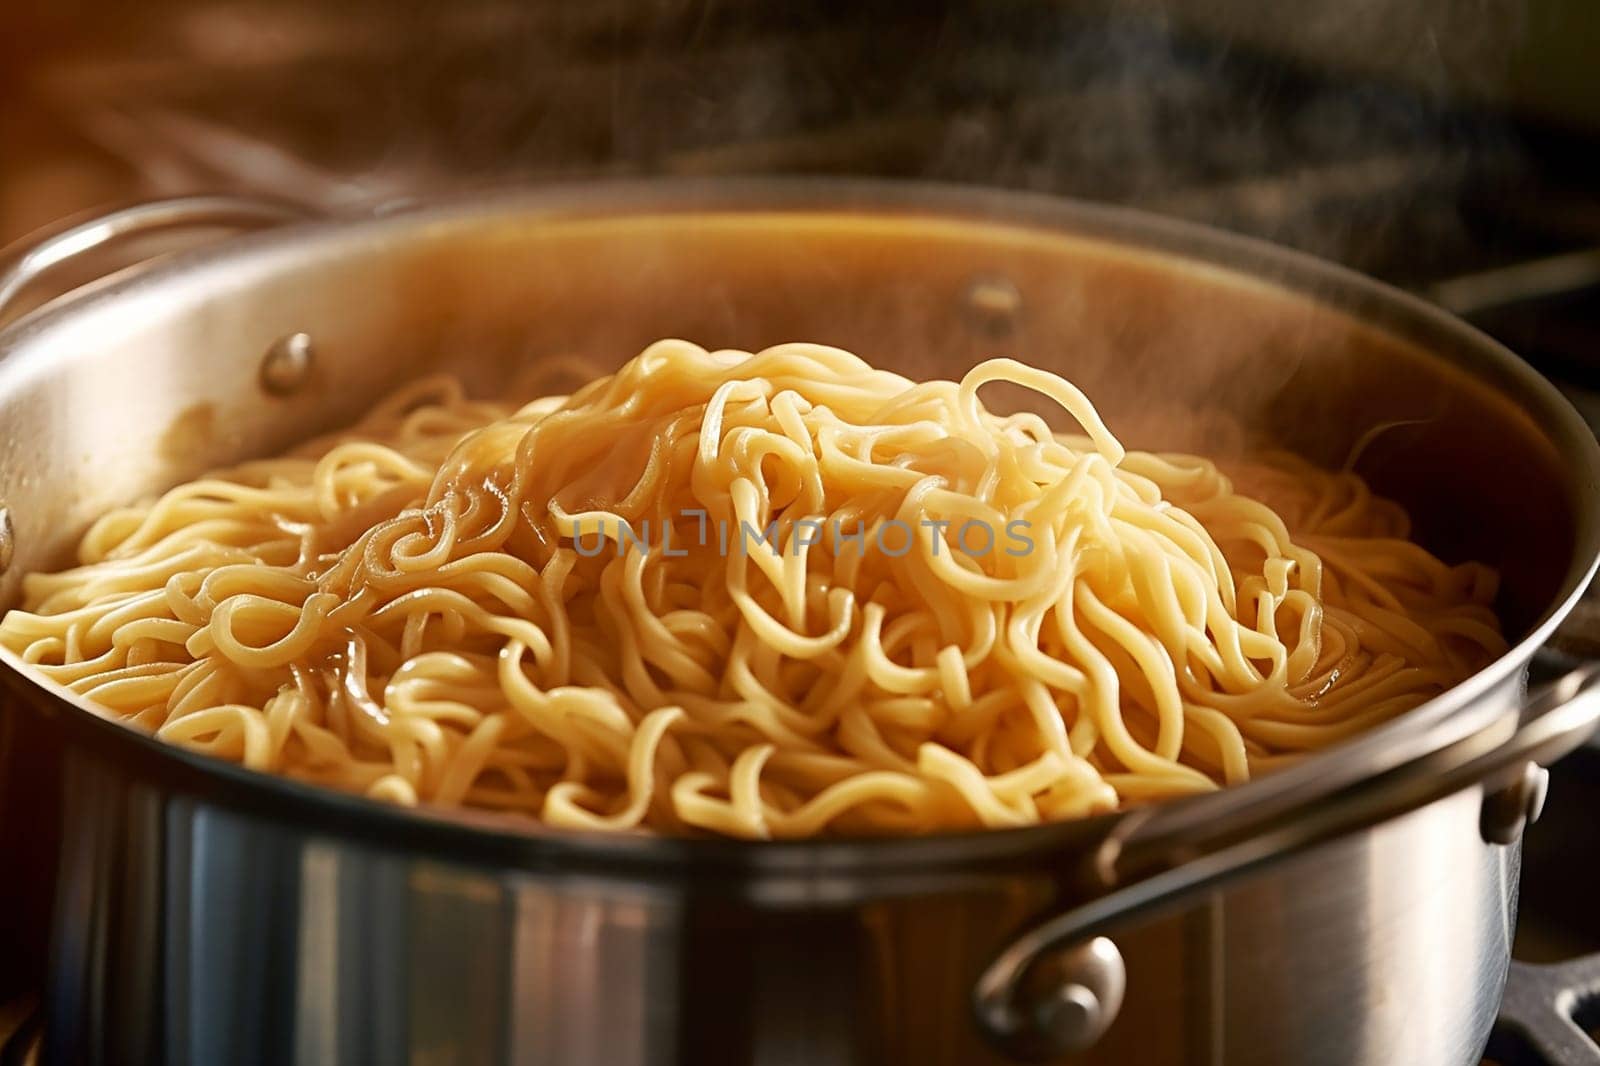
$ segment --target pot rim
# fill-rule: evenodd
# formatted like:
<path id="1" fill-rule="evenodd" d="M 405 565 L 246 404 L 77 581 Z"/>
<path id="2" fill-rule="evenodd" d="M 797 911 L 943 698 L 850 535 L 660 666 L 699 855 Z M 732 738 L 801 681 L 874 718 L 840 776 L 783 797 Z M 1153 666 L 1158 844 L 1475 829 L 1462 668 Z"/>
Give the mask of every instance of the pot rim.
<path id="1" fill-rule="evenodd" d="M 1510 393 L 1519 408 L 1533 415 L 1569 463 L 1575 508 L 1574 549 L 1559 591 L 1529 633 L 1479 673 L 1404 714 L 1270 775 L 1204 795 L 1039 826 L 932 834 L 762 841 L 562 830 L 491 812 L 399 807 L 240 766 L 164 742 L 114 721 L 59 684 L 34 676 L 15 654 L 0 648 L 0 674 L 12 693 L 118 763 L 139 769 L 200 799 L 216 801 L 321 834 L 345 836 L 469 860 L 491 860 L 530 870 L 686 875 L 718 870 L 736 888 L 759 882 L 785 895 L 773 880 L 805 881 L 799 893 L 812 902 L 851 891 L 862 876 L 891 879 L 973 864 L 1022 862 L 1046 852 L 1062 859 L 1103 838 L 1134 810 L 1148 811 L 1147 826 L 1212 824 L 1262 802 L 1303 804 L 1447 743 L 1480 723 L 1466 711 L 1501 686 L 1515 685 L 1528 660 L 1570 611 L 1600 564 L 1600 442 L 1557 388 L 1497 341 L 1420 298 L 1341 266 L 1257 239 L 1128 208 L 997 189 L 859 178 L 627 179 L 525 189 L 444 202 L 375 218 L 316 221 L 243 237 L 105 278 L 25 315 L 0 332 L 0 391 L 23 350 L 58 328 L 116 307 L 136 295 L 189 281 L 225 262 L 280 260 L 358 237 L 381 244 L 401 243 L 412 233 L 512 216 L 523 222 L 682 215 L 853 215 L 1023 229 L 1047 238 L 1088 240 L 1116 254 L 1154 257 L 1176 271 L 1220 271 L 1233 284 L 1264 286 L 1339 311 L 1358 324 L 1383 331 Z M 1510 713 L 1508 705 L 1479 712 Z"/>

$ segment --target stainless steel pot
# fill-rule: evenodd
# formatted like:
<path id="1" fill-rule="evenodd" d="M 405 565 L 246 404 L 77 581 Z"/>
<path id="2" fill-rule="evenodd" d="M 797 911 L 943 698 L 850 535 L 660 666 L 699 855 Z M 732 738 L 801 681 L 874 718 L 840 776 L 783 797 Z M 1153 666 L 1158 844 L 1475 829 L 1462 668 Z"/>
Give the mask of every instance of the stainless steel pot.
<path id="1" fill-rule="evenodd" d="M 750 348 L 797 337 L 838 344 L 916 375 L 947 374 L 998 351 L 1065 371 L 1101 402 L 1113 427 L 1136 446 L 1216 446 L 1196 409 L 1224 411 L 1285 444 L 1336 465 L 1374 424 L 1395 423 L 1361 451 L 1360 471 L 1416 514 L 1419 536 L 1439 553 L 1498 565 L 1514 650 L 1473 679 L 1391 724 L 1276 775 L 1213 796 L 1062 825 L 939 838 L 759 844 L 539 832 L 483 814 L 409 813 L 226 766 L 127 731 L 4 659 L 5 826 L 57 851 L 46 1048 L 53 1062 L 234 1063 L 980 1063 L 1019 1059 L 1159 1063 L 1475 1063 L 1505 975 L 1515 913 L 1519 831 L 1541 796 L 1539 766 L 1586 737 L 1600 711 L 1592 669 L 1529 696 L 1525 668 L 1592 576 L 1600 546 L 1600 447 L 1573 410 L 1537 375 L 1487 338 L 1417 301 L 1331 266 L 1234 237 L 1124 212 L 1012 195 L 893 185 L 738 182 L 561 189 L 372 220 L 290 226 L 121 275 L 25 317 L 0 336 L 0 499 L 6 512 L 0 602 L 26 570 L 57 562 L 89 517 L 130 497 L 348 419 L 386 388 L 431 367 L 450 366 L 485 390 L 535 371 L 554 386 L 572 357 L 611 366 L 661 335 Z M 69 231 L 22 260 L 0 290 L 107 237 L 234 209 L 211 199 Z"/>

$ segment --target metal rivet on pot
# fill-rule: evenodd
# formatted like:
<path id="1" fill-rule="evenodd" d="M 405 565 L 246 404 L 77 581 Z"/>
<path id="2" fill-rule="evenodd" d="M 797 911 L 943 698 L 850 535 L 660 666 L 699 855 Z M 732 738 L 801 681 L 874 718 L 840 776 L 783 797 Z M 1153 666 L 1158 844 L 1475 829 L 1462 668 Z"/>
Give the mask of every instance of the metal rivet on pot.
<path id="1" fill-rule="evenodd" d="M 312 341 L 309 335 L 303 332 L 297 332 L 281 338 L 269 348 L 262 361 L 260 369 L 260 381 L 263 388 L 269 393 L 280 396 L 289 395 L 301 388 L 309 378 L 313 359 Z"/>
<path id="2" fill-rule="evenodd" d="M 994 338 L 1006 336 L 1014 331 L 1022 305 L 1021 293 L 1010 280 L 1000 276 L 985 275 L 976 278 L 969 284 L 965 299 L 965 310 L 969 326 L 983 336 Z"/>
<path id="3" fill-rule="evenodd" d="M 1028 1060 L 1052 1059 L 1091 1048 L 1114 1022 L 1120 1010 L 1126 989 L 1126 971 L 1122 956 L 1112 940 L 1098 936 L 1091 941 L 1040 959 L 1019 1001 L 1025 1028 L 1015 1034 L 1018 1039 L 1009 1050 L 1017 1057 Z"/>
<path id="4" fill-rule="evenodd" d="M 14 528 L 9 509 L 0 501 L 0 576 L 4 575 L 13 560 L 14 554 Z"/>
<path id="5" fill-rule="evenodd" d="M 1035 1012 L 1035 1025 L 1050 1036 L 1051 1044 L 1064 1049 L 1082 1049 L 1091 1046 L 1104 1027 L 1101 1023 L 1102 1005 L 1093 991 L 1083 985 L 1071 984 L 1060 989 L 1057 994 L 1037 1006 Z"/>
<path id="6" fill-rule="evenodd" d="M 1525 799 L 1525 825 L 1531 825 L 1539 819 L 1543 812 L 1548 795 L 1550 774 L 1547 768 L 1529 764 L 1532 772 L 1526 780 L 1527 792 Z"/>
<path id="7" fill-rule="evenodd" d="M 1519 840 L 1526 826 L 1535 822 L 1542 813 L 1548 791 L 1549 771 L 1533 762 L 1525 763 L 1513 782 L 1486 795 L 1480 817 L 1480 829 L 1482 837 L 1489 843 L 1508 845 Z"/>

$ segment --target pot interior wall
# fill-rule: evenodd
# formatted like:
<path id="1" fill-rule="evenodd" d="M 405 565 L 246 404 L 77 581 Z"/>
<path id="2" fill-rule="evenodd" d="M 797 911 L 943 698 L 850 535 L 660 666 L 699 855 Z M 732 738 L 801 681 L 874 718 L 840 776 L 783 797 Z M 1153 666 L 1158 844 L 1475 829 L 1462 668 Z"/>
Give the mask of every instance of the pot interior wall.
<path id="1" fill-rule="evenodd" d="M 754 348 L 795 339 L 839 345 L 913 376 L 952 376 L 984 357 L 1008 355 L 1065 373 L 1087 391 L 1129 445 L 1229 452 L 1246 432 L 1337 466 L 1365 439 L 1356 469 L 1412 510 L 1421 540 L 1448 559 L 1480 558 L 1503 571 L 1502 616 L 1514 632 L 1536 623 L 1570 572 L 1583 473 L 1565 468 L 1553 432 L 1500 392 L 1528 387 L 1486 361 L 1477 378 L 1423 349 L 1471 343 L 1416 318 L 1403 328 L 1375 325 L 1382 301 L 1336 284 L 1316 298 L 1220 265 L 1094 236 L 909 210 L 868 213 L 844 210 L 553 212 L 533 202 L 268 237 L 203 256 L 37 318 L 0 350 L 0 490 L 16 525 L 16 560 L 0 587 L 0 598 L 13 597 L 20 572 L 56 561 L 97 512 L 222 463 L 283 447 L 310 432 L 347 422 L 384 391 L 425 371 L 456 370 L 480 393 L 565 391 L 588 373 L 613 367 L 658 337 L 679 336 L 710 347 Z M 303 390 L 285 399 L 260 388 L 259 360 L 276 339 L 301 330 L 313 338 L 315 369 Z"/>

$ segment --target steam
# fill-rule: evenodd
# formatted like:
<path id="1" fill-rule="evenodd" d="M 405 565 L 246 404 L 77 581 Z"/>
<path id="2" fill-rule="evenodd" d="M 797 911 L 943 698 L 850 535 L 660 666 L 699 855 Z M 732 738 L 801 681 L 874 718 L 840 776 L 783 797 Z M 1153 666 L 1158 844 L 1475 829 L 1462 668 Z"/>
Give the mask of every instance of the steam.
<path id="1" fill-rule="evenodd" d="M 1095 0 L 1082 3 L 872 0 L 764 5 L 705 0 L 553 5 L 476 0 L 454 5 L 228 3 L 186 6 L 163 34 L 113 5 L 85 29 L 123 63 L 87 63 L 24 76 L 114 152 L 140 165 L 154 194 L 229 187 L 302 199 L 342 212 L 409 199 L 600 176 L 826 174 L 941 180 L 1134 205 L 1288 244 L 1403 283 L 1419 283 L 1483 257 L 1466 205 L 1515 181 L 1526 163 L 1510 124 L 1496 118 L 1523 30 L 1522 0 Z M 1098 332 L 1064 338 L 1067 305 L 1091 298 L 1065 284 L 1048 293 L 1025 291 L 1017 335 L 985 340 L 975 358 L 1006 354 L 1065 368 L 1114 409 L 1247 387 L 1264 397 L 1292 378 L 1327 331 L 1280 320 L 1269 339 L 1277 347 L 1239 385 L 1236 338 L 1251 322 L 1190 329 L 1208 311 L 1179 298 L 1078 315 Z M 1132 365 L 1124 354 L 1155 336 L 1182 337 L 1182 351 Z M 799 337 L 693 336 L 708 345 Z M 1042 300 L 1054 301 L 1053 330 L 1042 327 Z M 742 309 L 728 306 L 719 320 L 737 326 Z"/>
<path id="2" fill-rule="evenodd" d="M 74 32 L 100 38 L 102 58 L 80 64 L 44 62 L 25 77 L 110 149 L 144 167 L 151 192 L 169 194 L 222 185 L 298 198 L 340 209 L 501 185 L 613 175 L 790 173 L 929 178 L 1120 202 L 1238 229 L 1385 273 L 1376 245 L 1410 217 L 1434 245 L 1464 239 L 1454 208 L 1468 184 L 1516 170 L 1515 137 L 1484 116 L 1498 108 L 1526 19 L 1522 0 L 1103 0 L 1076 4 L 963 2 L 747 5 L 718 0 L 551 6 L 476 0 L 461 5 L 329 6 L 228 3 L 184 6 L 165 35 L 116 10 Z"/>
<path id="3" fill-rule="evenodd" d="M 1500 118 L 1525 16 L 1518 0 L 1324 0 L 1289 5 L 1273 0 L 1124 0 L 1042 23 L 1035 69 L 1017 61 L 1012 71 L 1030 90 L 975 115 L 953 117 L 942 148 L 926 169 L 934 176 L 1124 203 L 1248 233 L 1408 282 L 1408 270 L 1427 271 L 1430 245 L 1448 262 L 1476 241 L 1461 213 L 1464 200 L 1519 176 L 1527 164 L 1510 123 Z"/>

